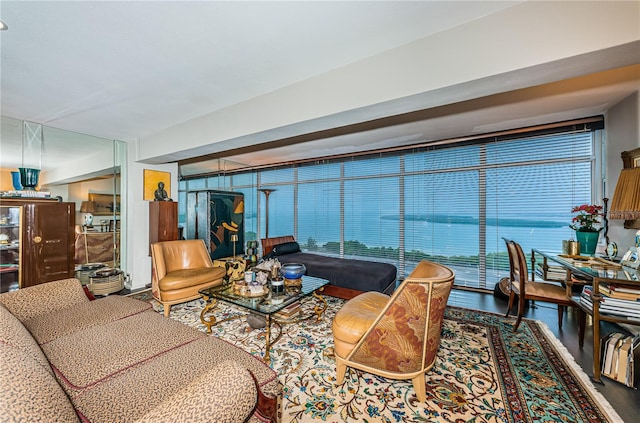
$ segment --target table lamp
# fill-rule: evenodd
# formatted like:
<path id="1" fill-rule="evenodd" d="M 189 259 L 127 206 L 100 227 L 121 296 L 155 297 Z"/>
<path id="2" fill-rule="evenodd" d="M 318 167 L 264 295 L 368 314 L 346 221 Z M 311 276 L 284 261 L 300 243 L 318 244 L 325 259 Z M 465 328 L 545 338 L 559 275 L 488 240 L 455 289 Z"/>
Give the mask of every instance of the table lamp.
<path id="1" fill-rule="evenodd" d="M 95 210 L 95 203 L 92 201 L 82 201 L 80 211 L 81 213 L 85 213 L 84 218 L 84 223 L 86 227 L 91 227 L 93 222 L 94 215 L 92 214 Z"/>

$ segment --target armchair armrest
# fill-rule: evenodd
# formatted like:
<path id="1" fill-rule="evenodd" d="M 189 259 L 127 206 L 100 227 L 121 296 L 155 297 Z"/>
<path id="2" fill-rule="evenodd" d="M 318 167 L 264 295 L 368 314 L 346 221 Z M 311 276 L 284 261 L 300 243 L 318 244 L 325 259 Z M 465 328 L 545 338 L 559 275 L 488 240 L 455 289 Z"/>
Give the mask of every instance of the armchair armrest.
<path id="1" fill-rule="evenodd" d="M 258 392 L 251 374 L 248 370 L 238 363 L 231 361 L 221 363 L 214 367 L 200 378 L 194 380 L 183 389 L 167 400 L 163 401 L 154 409 L 135 421 L 137 423 L 214 421 L 230 423 L 244 421 L 251 415 L 257 405 Z"/>

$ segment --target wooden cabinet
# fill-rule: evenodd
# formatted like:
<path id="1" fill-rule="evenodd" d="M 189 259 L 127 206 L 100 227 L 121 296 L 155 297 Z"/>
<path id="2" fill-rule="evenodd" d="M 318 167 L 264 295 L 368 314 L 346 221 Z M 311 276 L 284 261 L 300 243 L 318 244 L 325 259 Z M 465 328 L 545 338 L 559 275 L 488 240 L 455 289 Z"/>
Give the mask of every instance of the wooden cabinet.
<path id="1" fill-rule="evenodd" d="M 157 242 L 178 240 L 178 203 L 171 201 L 154 201 L 149 203 L 149 243 L 151 244 Z"/>
<path id="2" fill-rule="evenodd" d="M 20 288 L 31 286 L 60 279 L 73 277 L 74 273 L 75 203 L 68 203 L 51 200 L 16 199 L 0 199 L 0 233 L 8 235 L 0 239 L 4 244 L 3 253 L 9 252 L 11 254 L 2 254 L 0 266 L 4 268 L 17 268 L 17 281 Z"/>

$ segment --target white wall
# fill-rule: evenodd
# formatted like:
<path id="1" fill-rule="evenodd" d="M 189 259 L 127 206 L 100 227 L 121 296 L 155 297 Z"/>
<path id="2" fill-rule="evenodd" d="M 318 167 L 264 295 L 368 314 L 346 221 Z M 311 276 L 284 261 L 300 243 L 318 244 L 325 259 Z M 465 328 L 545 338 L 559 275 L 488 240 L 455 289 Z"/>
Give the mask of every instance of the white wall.
<path id="1" fill-rule="evenodd" d="M 121 231 L 126 231 L 126 251 L 125 272 L 129 274 L 130 280 L 127 287 L 133 290 L 141 289 L 151 283 L 151 258 L 149 254 L 149 224 L 148 201 L 143 200 L 144 187 L 143 182 L 144 169 L 156 170 L 171 173 L 171 192 L 167 192 L 172 199 L 177 199 L 178 193 L 178 168 L 177 163 L 162 165 L 148 165 L 137 162 L 137 142 L 129 142 L 127 156 L 129 158 L 126 171 L 128 180 L 127 189 L 126 215 L 123 219 Z"/>
<path id="2" fill-rule="evenodd" d="M 612 198 L 622 165 L 620 153 L 640 147 L 640 93 L 636 92 L 611 108 L 606 115 L 605 124 L 607 143 L 606 153 L 607 183 L 606 194 L 608 198 Z M 609 220 L 609 239 L 617 244 L 620 255 L 624 254 L 630 246 L 634 244 L 634 239 L 636 230 L 624 229 L 622 220 Z"/>
<path id="3" fill-rule="evenodd" d="M 579 2 L 571 1 L 535 2 L 528 1 L 488 16 L 294 84 L 180 124 L 140 140 L 140 160 L 153 162 L 153 158 L 191 150 L 205 155 L 207 149 L 198 149 L 209 144 L 208 151 L 219 151 L 361 122 L 385 116 L 457 102 L 560 80 L 622 66 L 625 59 L 634 62 L 634 53 L 603 56 L 604 52 L 640 40 L 640 2 Z"/>

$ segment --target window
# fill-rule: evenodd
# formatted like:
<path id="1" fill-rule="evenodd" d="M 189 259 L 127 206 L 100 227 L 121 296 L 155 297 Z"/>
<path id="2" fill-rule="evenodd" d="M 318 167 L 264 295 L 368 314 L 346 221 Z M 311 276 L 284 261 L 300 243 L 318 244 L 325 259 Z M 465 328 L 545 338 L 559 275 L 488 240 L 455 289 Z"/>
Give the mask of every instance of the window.
<path id="1" fill-rule="evenodd" d="M 269 197 L 269 237 L 294 235 L 304 249 L 327 255 L 390 262 L 398 266 L 400 278 L 406 276 L 421 259 L 430 259 L 452 267 L 456 272 L 456 286 L 491 289 L 508 271 L 508 258 L 502 237 L 514 238 L 527 251 L 534 247 L 559 251 L 562 239 L 569 239 L 574 234 L 569 227 L 572 206 L 593 202 L 596 161 L 596 138 L 594 131 L 524 137 L 516 139 L 486 139 L 475 143 L 423 149 L 408 149 L 400 151 L 277 168 L 179 184 L 181 190 L 203 185 L 207 188 L 242 191 L 245 195 L 245 227 L 256 234 L 246 234 L 247 239 L 262 238 L 266 231 L 266 198 L 258 189 L 269 188 L 274 190 Z"/>

